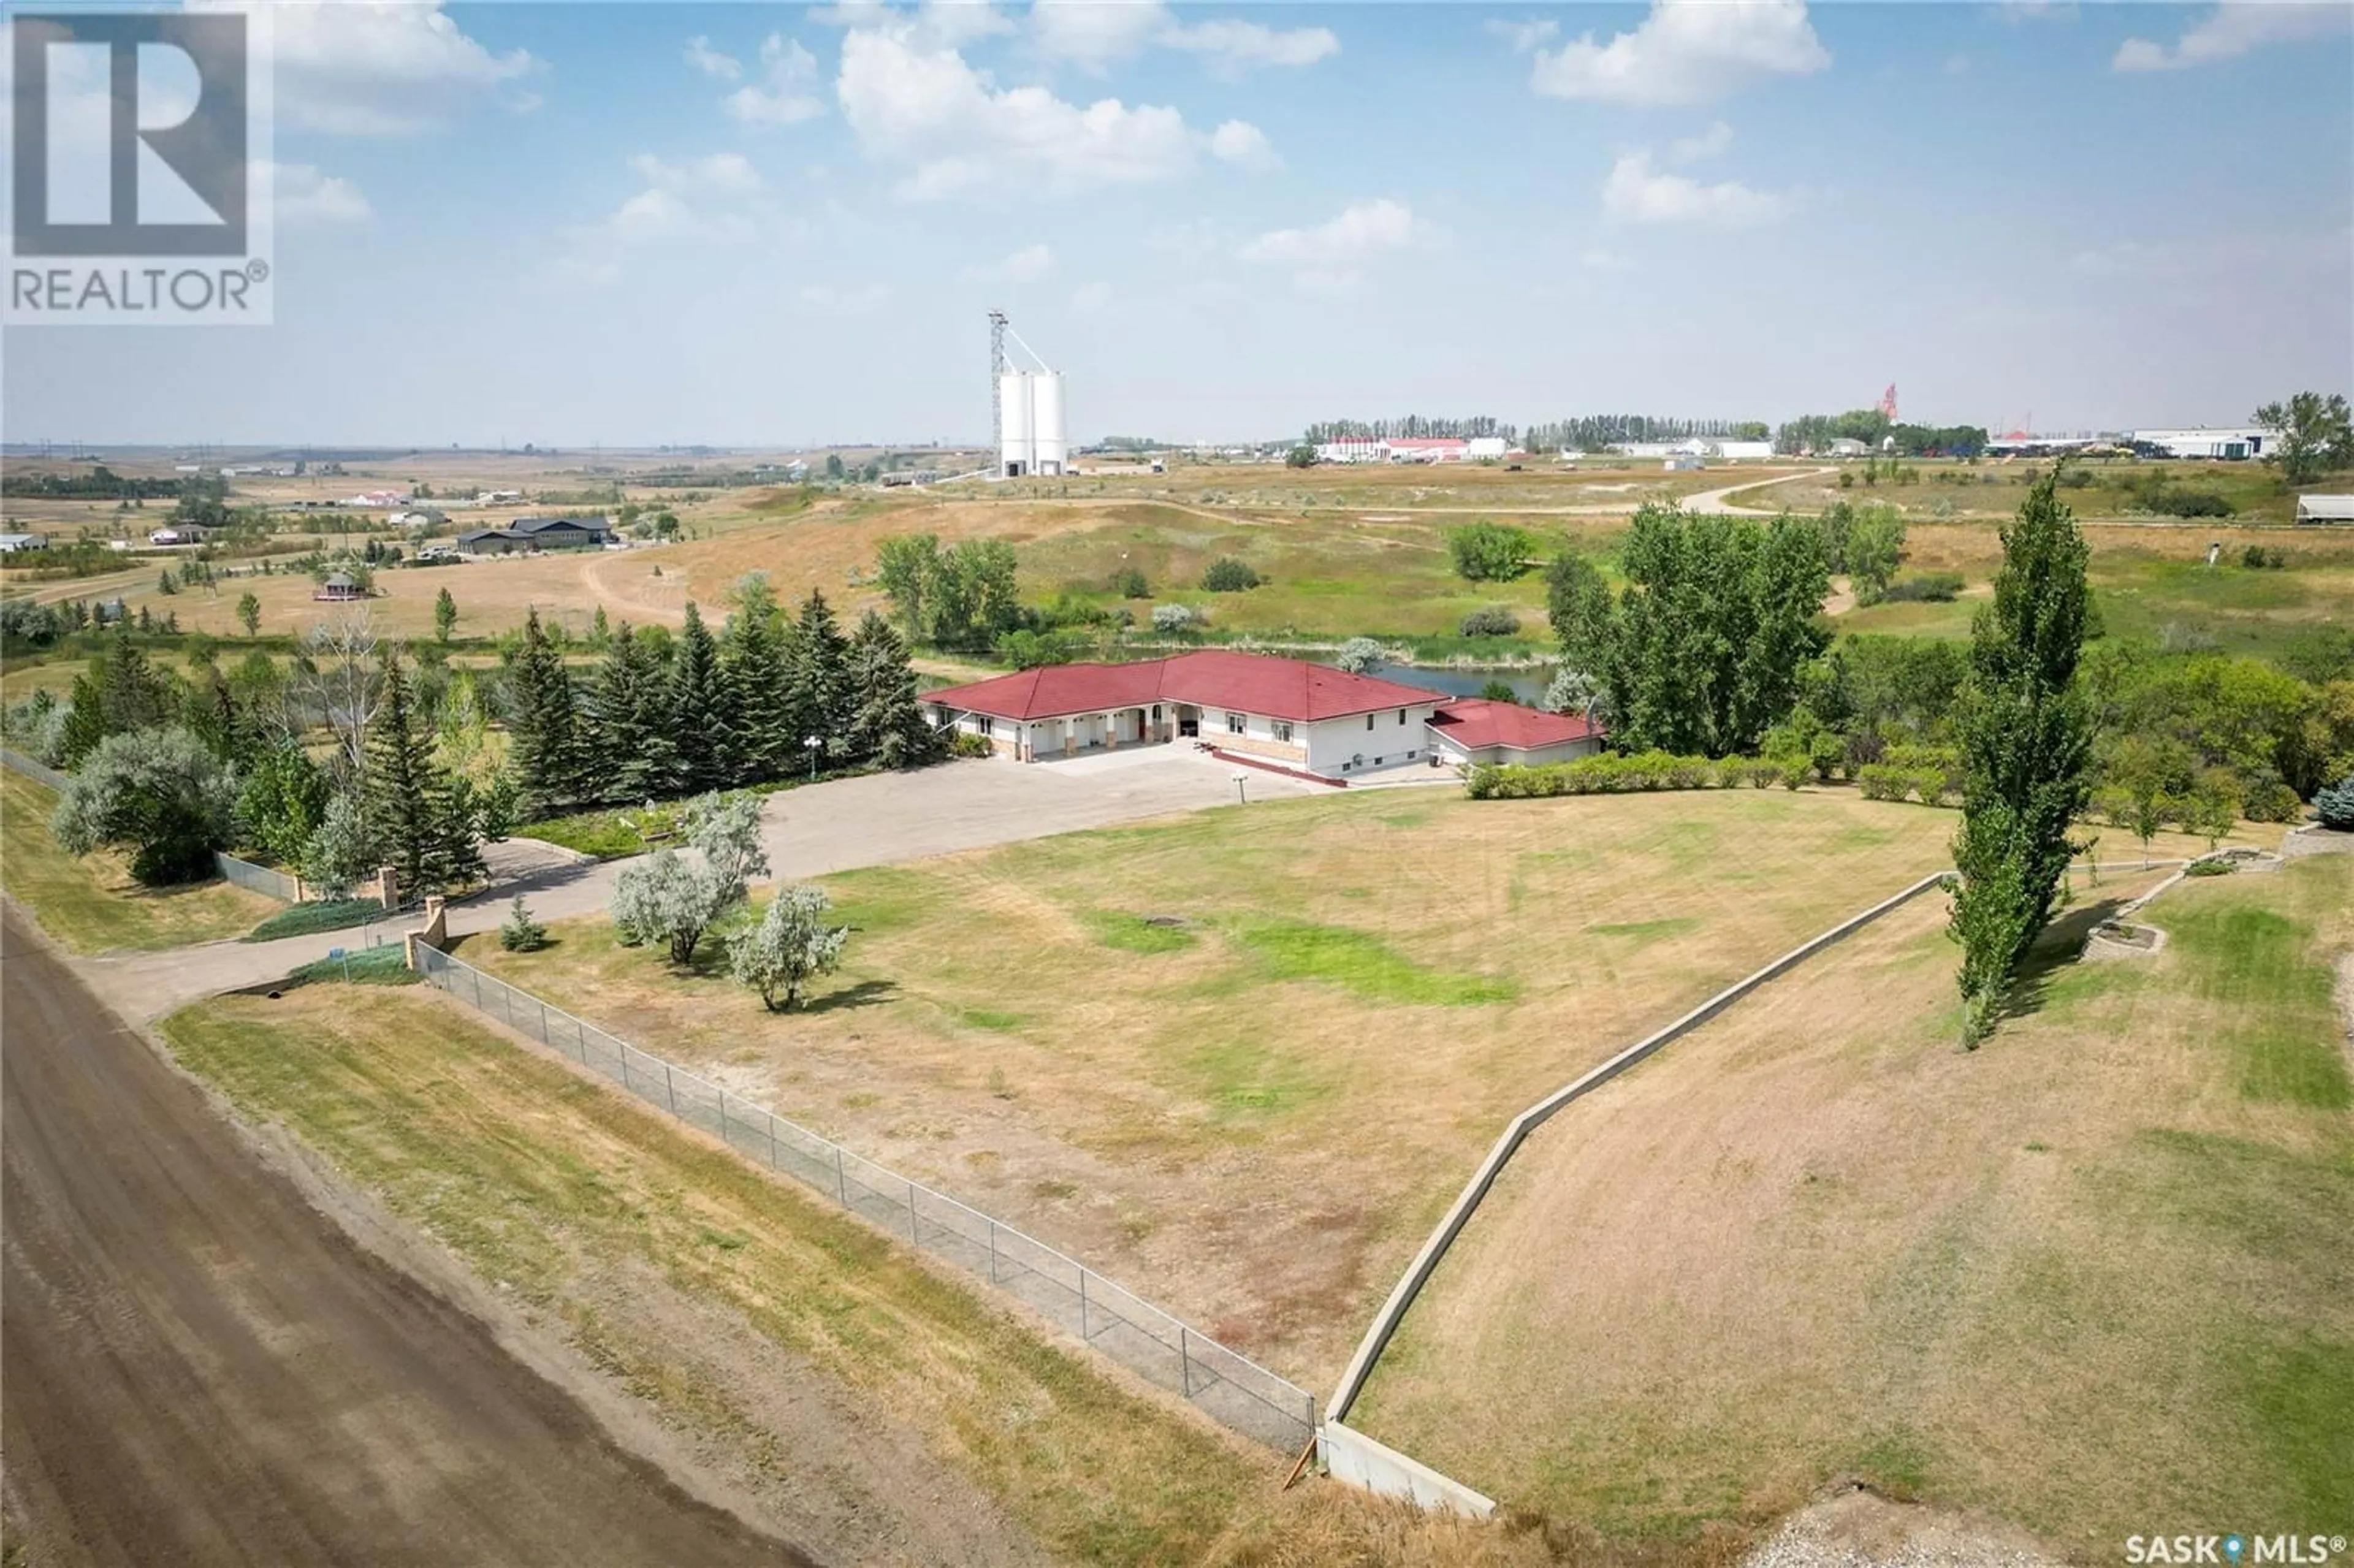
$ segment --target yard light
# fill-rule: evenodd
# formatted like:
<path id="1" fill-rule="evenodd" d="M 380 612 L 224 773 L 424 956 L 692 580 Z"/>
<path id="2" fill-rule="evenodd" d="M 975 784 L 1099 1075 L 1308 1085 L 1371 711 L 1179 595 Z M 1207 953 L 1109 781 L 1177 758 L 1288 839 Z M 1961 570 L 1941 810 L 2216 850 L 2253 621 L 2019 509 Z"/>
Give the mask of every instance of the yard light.
<path id="1" fill-rule="evenodd" d="M 816 778 L 819 749 L 822 744 L 820 737 L 813 735 L 805 737 L 802 743 L 809 752 L 811 763 L 811 779 L 813 782 Z"/>
<path id="2" fill-rule="evenodd" d="M 1248 775 L 1246 771 L 1238 770 L 1232 775 L 1232 779 L 1236 786 L 1238 803 L 1246 803 L 1246 785 Z"/>

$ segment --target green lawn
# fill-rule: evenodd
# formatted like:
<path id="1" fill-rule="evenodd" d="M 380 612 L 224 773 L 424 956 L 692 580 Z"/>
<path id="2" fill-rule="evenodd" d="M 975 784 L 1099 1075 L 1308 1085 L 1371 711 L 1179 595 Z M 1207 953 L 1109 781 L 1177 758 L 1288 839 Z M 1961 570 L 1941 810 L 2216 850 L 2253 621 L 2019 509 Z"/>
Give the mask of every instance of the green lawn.
<path id="1" fill-rule="evenodd" d="M 284 908 L 274 901 L 219 881 L 170 888 L 145 888 L 131 879 L 120 857 L 107 853 L 78 858 L 60 850 L 48 826 L 57 800 L 52 791 L 14 771 L 0 770 L 0 884 L 50 936 L 76 952 L 88 954 L 122 948 L 163 948 L 243 935 L 264 916 Z"/>

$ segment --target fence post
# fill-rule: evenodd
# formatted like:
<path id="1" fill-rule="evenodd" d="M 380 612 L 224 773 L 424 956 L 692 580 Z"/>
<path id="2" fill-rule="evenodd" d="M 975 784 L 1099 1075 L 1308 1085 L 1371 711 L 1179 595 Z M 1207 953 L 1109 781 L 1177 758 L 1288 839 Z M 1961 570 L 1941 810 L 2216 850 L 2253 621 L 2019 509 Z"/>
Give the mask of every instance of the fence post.
<path id="1" fill-rule="evenodd" d="M 1190 1399 L 1191 1395 L 1190 1378 L 1190 1357 L 1188 1348 L 1188 1330 L 1181 1321 L 1180 1327 L 1181 1374 L 1181 1386 L 1184 1395 Z"/>
<path id="2" fill-rule="evenodd" d="M 579 1059 L 585 1067 L 587 1064 L 586 1053 L 585 1022 L 577 1017 L 573 1020 L 576 1024 L 576 1035 L 578 1047 Z"/>
<path id="3" fill-rule="evenodd" d="M 540 1033 L 544 1044 L 552 1046 L 552 1040 L 549 1034 L 548 1013 L 546 1002 L 542 1000 L 535 998 L 538 1002 L 540 1012 Z"/>
<path id="4" fill-rule="evenodd" d="M 663 1065 L 665 1078 L 666 1097 L 670 1113 L 676 1117 L 677 1113 L 672 1068 L 668 1062 L 664 1060 Z"/>
<path id="5" fill-rule="evenodd" d="M 780 1169 L 779 1147 L 775 1128 L 776 1117 L 763 1107 L 762 1114 L 767 1126 L 771 1170 Z"/>
<path id="6" fill-rule="evenodd" d="M 911 1181 L 908 1184 L 908 1204 L 910 1215 L 910 1227 L 911 1240 L 920 1246 L 920 1239 L 916 1202 L 917 1185 Z"/>
<path id="7" fill-rule="evenodd" d="M 1092 1340 L 1088 1329 L 1087 1286 L 1087 1270 L 1083 1266 L 1079 1266 L 1079 1297 L 1082 1319 L 1082 1335 L 1083 1340 Z"/>
<path id="8" fill-rule="evenodd" d="M 845 1208 L 851 1207 L 846 1192 L 846 1173 L 844 1170 L 843 1150 L 840 1145 L 832 1145 L 837 1168 L 838 1192 L 840 1201 Z"/>
<path id="9" fill-rule="evenodd" d="M 720 1088 L 718 1092 L 719 1112 L 721 1119 L 723 1142 L 728 1142 L 728 1121 L 726 1102 L 726 1096 L 724 1088 Z"/>
<path id="10" fill-rule="evenodd" d="M 991 1217 L 989 1221 L 988 1233 L 990 1251 L 990 1279 L 994 1286 L 998 1281 L 997 1224 Z"/>

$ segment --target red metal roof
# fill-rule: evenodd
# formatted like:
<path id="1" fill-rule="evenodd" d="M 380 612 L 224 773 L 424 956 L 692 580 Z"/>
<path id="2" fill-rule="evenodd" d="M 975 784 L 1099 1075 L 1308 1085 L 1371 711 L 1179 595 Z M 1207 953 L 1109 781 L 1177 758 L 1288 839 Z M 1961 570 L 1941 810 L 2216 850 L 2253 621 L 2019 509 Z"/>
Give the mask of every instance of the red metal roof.
<path id="1" fill-rule="evenodd" d="M 1437 731 L 1457 745 L 1471 750 L 1498 746 L 1519 750 L 1532 750 L 1601 736 L 1604 730 L 1583 715 L 1557 715 L 1517 705 L 1476 698 L 1450 700 L 1435 714 L 1431 722 Z"/>
<path id="2" fill-rule="evenodd" d="M 1352 715 L 1386 708 L 1433 705 L 1438 698 L 1435 693 L 1303 661 L 1217 651 L 1202 651 L 1162 660 L 1126 664 L 1076 664 L 1050 666 L 926 694 L 925 701 L 947 707 L 1024 721 L 1161 702 L 1183 703 L 1300 722 Z"/>

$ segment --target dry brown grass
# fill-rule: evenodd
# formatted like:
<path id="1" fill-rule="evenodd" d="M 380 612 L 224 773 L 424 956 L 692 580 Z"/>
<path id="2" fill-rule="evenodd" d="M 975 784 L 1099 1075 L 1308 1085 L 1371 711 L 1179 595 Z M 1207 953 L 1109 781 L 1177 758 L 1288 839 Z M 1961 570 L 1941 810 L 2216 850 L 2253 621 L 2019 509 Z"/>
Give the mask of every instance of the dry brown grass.
<path id="1" fill-rule="evenodd" d="M 77 858 L 59 849 L 48 826 L 57 800 L 54 792 L 14 771 L 0 771 L 0 885 L 32 914 L 45 931 L 74 952 L 88 954 L 117 949 L 159 949 L 240 935 L 284 905 L 219 881 L 155 889 L 141 885 L 130 876 L 125 857 L 109 850 Z"/>
<path id="2" fill-rule="evenodd" d="M 798 1120 L 1023 1226 L 1312 1387 L 1329 1383 L 1406 1255 L 1509 1115 L 1645 1031 L 1839 917 L 1936 867 L 1956 820 L 1950 812 L 1776 790 L 1562 801 L 1479 802 L 1425 792 L 1346 795 L 1207 813 L 1170 824 L 1087 833 L 828 879 L 855 933 L 845 969 L 808 1013 L 769 1018 L 716 971 L 674 977 L 652 954 L 618 948 L 601 921 L 567 923 L 548 952 L 514 956 L 472 942 L 463 955 Z M 1140 927 L 1136 916 L 1175 918 L 1182 929 Z"/>
<path id="3" fill-rule="evenodd" d="M 2354 861 L 2181 884 L 2149 910 L 2177 942 L 2158 959 L 2043 970 L 2030 1010 L 1974 1054 L 1954 1047 L 1954 957 L 1934 897 L 1902 911 L 1573 1107 L 1530 1139 L 1405 1324 L 1352 1419 L 1367 1430 L 1488 1492 L 1622 1534 L 1678 1535 L 1710 1520 L 1770 1518 L 1841 1471 L 2008 1519 L 2078 1552 L 2101 1554 L 2162 1520 L 2253 1517 L 2329 1529 L 2349 1501 L 2343 1420 L 2354 1390 L 2354 1281 L 2337 1240 L 2354 1221 L 2354 1158 L 2327 992 L 2329 955 L 2354 943 Z"/>

